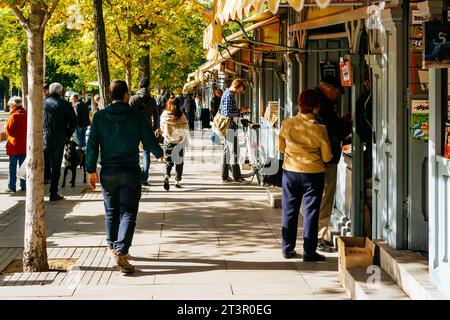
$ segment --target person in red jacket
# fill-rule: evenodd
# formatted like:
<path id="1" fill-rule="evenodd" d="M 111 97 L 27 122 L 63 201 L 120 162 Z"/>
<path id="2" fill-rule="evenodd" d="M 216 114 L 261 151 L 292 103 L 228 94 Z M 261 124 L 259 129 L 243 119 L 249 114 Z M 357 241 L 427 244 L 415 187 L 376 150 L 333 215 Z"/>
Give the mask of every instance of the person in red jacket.
<path id="1" fill-rule="evenodd" d="M 6 153 L 9 157 L 9 178 L 8 189 L 6 189 L 7 194 L 16 192 L 16 179 L 17 167 L 23 163 L 26 157 L 26 145 L 27 123 L 27 113 L 22 104 L 22 98 L 15 96 L 9 100 L 8 104 L 11 109 L 10 116 L 4 129 L 7 136 Z M 20 178 L 20 189 L 25 192 L 26 184 L 25 180 L 21 179 Z"/>

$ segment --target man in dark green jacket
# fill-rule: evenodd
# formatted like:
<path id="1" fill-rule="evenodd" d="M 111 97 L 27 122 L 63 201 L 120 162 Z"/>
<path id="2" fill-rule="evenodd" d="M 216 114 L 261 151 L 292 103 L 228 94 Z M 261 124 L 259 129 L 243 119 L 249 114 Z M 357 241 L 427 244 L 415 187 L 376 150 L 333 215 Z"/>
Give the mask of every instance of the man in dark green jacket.
<path id="1" fill-rule="evenodd" d="M 141 172 L 139 164 L 139 143 L 143 143 L 144 149 L 149 150 L 161 161 L 163 160 L 163 151 L 159 145 L 147 120 L 140 111 L 130 107 L 128 103 L 129 97 L 127 83 L 119 80 L 112 80 L 108 91 L 113 102 L 104 109 L 95 113 L 91 126 L 87 147 L 86 160 L 87 171 L 89 175 L 88 180 L 90 186 L 94 190 L 99 179 L 96 172 L 99 149 L 101 150 L 101 163 L 100 182 L 104 199 L 107 241 L 111 254 L 121 272 L 130 273 L 134 271 L 134 266 L 128 262 L 128 253 L 133 237 L 141 192 Z"/>

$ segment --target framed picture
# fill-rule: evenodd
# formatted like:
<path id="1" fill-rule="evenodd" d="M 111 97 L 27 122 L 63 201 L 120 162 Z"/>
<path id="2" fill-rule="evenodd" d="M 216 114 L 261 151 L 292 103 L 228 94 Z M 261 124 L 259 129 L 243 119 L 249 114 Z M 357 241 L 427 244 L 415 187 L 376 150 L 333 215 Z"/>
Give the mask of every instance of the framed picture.
<path id="1" fill-rule="evenodd" d="M 450 24 L 441 24 L 425 22 L 424 27 L 424 44 L 423 67 L 426 68 L 450 68 Z"/>

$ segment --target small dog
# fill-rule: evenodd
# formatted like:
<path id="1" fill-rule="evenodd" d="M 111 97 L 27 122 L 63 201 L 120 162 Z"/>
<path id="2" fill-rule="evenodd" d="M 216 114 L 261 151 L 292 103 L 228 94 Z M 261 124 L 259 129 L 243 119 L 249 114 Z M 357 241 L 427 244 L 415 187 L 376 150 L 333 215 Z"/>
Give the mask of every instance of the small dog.
<path id="1" fill-rule="evenodd" d="M 85 150 L 79 148 L 75 141 L 71 140 L 65 145 L 64 156 L 64 168 L 65 166 L 64 173 L 63 182 L 61 186 L 63 189 L 65 186 L 67 175 L 70 169 L 72 173 L 72 178 L 70 182 L 71 186 L 75 188 L 76 174 L 76 170 L 79 165 L 83 170 L 84 174 L 84 178 L 83 182 L 86 183 L 86 159 Z"/>

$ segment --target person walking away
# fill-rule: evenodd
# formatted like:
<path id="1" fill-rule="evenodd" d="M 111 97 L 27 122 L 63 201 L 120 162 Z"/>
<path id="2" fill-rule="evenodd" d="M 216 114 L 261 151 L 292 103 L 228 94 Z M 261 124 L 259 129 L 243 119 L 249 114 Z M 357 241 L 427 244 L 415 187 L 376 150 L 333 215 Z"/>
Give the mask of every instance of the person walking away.
<path id="1" fill-rule="evenodd" d="M 8 193 L 16 193 L 17 171 L 17 167 L 22 165 L 26 157 L 27 122 L 27 112 L 23 107 L 22 99 L 16 96 L 12 96 L 9 101 L 8 104 L 11 110 L 10 115 L 4 129 L 7 136 L 6 153 L 9 157 L 9 176 L 8 187 L 5 192 Z M 26 181 L 20 178 L 20 185 L 21 191 L 25 191 L 26 187 Z"/>
<path id="2" fill-rule="evenodd" d="M 62 196 L 58 195 L 58 186 L 61 170 L 61 166 L 65 144 L 73 134 L 77 126 L 77 117 L 73 108 L 68 101 L 62 100 L 63 86 L 59 83 L 52 83 L 49 88 L 49 95 L 44 102 L 44 118 L 43 122 L 44 140 L 44 156 L 47 160 L 45 162 L 44 179 L 50 182 L 50 201 L 56 201 L 64 199 Z"/>
<path id="3" fill-rule="evenodd" d="M 176 183 L 174 187 L 181 188 L 181 183 L 183 171 L 184 159 L 184 148 L 187 141 L 185 130 L 188 130 L 188 125 L 187 120 L 181 109 L 181 103 L 178 97 L 171 96 L 167 104 L 166 109 L 161 116 L 161 129 L 163 132 L 164 141 L 165 159 L 166 164 L 165 165 L 164 188 L 168 192 L 170 188 L 169 179 L 171 176 L 171 170 L 175 165 L 176 175 L 175 179 Z"/>
<path id="4" fill-rule="evenodd" d="M 167 98 L 165 92 L 164 94 L 164 90 L 160 89 L 159 94 L 156 99 L 157 104 L 158 114 L 160 116 L 164 110 L 167 102 Z"/>
<path id="5" fill-rule="evenodd" d="M 196 112 L 196 103 L 192 96 L 192 93 L 188 93 L 186 97 L 184 106 L 186 118 L 187 118 L 190 131 L 194 131 L 194 124 Z"/>
<path id="6" fill-rule="evenodd" d="M 337 78 L 331 76 L 327 76 L 322 79 L 317 90 L 320 96 L 320 104 L 319 115 L 322 123 L 326 126 L 333 155 L 331 160 L 325 164 L 325 178 L 324 191 L 321 204 L 319 223 L 319 250 L 326 251 L 331 251 L 332 245 L 327 238 L 328 236 L 328 229 L 333 207 L 337 180 L 337 166 L 340 160 L 341 154 L 341 143 L 344 139 L 346 134 L 342 127 L 342 122 L 336 111 L 338 102 L 340 97 L 344 92 L 343 88 Z"/>
<path id="7" fill-rule="evenodd" d="M 89 116 L 89 110 L 88 106 L 84 102 L 80 100 L 77 94 L 73 94 L 70 99 L 70 103 L 71 102 L 77 116 L 78 124 L 76 131 L 76 138 L 78 146 L 81 149 L 86 147 L 86 132 L 89 125 L 91 124 Z"/>
<path id="8" fill-rule="evenodd" d="M 221 99 L 223 93 L 222 89 L 216 89 L 214 93 L 214 97 L 211 99 L 210 106 L 212 119 L 213 119 L 218 111 L 219 111 Z"/>
<path id="9" fill-rule="evenodd" d="M 315 120 L 319 110 L 319 96 L 317 91 L 309 89 L 301 93 L 298 99 L 299 113 L 294 117 L 283 121 L 279 137 L 278 150 L 284 154 L 282 185 L 282 255 L 288 259 L 297 256 L 295 249 L 297 236 L 299 211 L 303 199 L 303 214 L 304 218 L 303 227 L 303 261 L 323 261 L 326 257 L 317 253 L 319 212 L 323 192 L 325 175 L 325 163 L 332 159 L 331 149 L 326 127 Z"/>
<path id="10" fill-rule="evenodd" d="M 97 181 L 100 181 L 104 200 L 105 214 L 106 236 L 110 255 L 114 260 L 119 270 L 123 273 L 133 273 L 135 268 L 128 260 L 128 254 L 133 238 L 141 193 L 141 171 L 139 163 L 139 145 L 141 141 L 146 150 L 150 150 L 161 162 L 163 158 L 163 151 L 156 140 L 154 133 L 145 117 L 137 110 L 129 106 L 128 102 L 129 98 L 127 83 L 121 80 L 113 80 L 109 87 L 109 93 L 112 103 L 103 110 L 96 112 L 93 119 L 88 140 L 86 158 L 87 162 L 88 182 L 91 188 L 95 190 Z M 100 179 L 96 173 L 99 151 L 101 155 L 101 163 Z"/>
<path id="11" fill-rule="evenodd" d="M 240 183 L 247 182 L 242 178 L 239 163 L 239 151 L 237 131 L 238 129 L 238 122 L 241 115 L 245 110 L 240 110 L 237 105 L 235 96 L 245 91 L 246 87 L 242 79 L 235 79 L 232 83 L 229 89 L 226 89 L 222 96 L 220 106 L 220 113 L 221 115 L 230 119 L 230 125 L 227 131 L 224 146 L 224 150 L 222 168 L 222 182 L 234 182 L 233 181 Z M 229 165 L 232 166 L 233 179 L 229 178 Z"/>
<path id="12" fill-rule="evenodd" d="M 130 106 L 138 110 L 143 113 L 145 117 L 153 131 L 157 130 L 159 126 L 159 113 L 158 113 L 156 100 L 151 96 L 149 88 L 150 86 L 150 80 L 147 78 L 140 80 L 139 84 L 140 90 L 134 95 L 130 98 L 129 102 Z M 144 148 L 142 154 L 143 159 L 142 180 L 142 186 L 149 186 L 148 180 L 149 176 L 150 164 L 150 150 Z"/>

